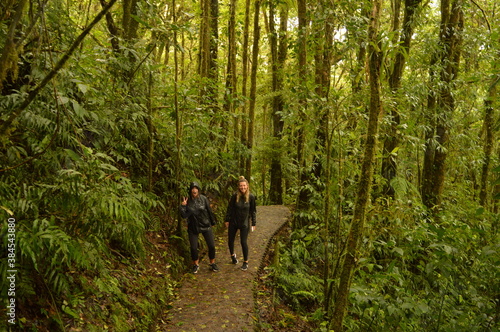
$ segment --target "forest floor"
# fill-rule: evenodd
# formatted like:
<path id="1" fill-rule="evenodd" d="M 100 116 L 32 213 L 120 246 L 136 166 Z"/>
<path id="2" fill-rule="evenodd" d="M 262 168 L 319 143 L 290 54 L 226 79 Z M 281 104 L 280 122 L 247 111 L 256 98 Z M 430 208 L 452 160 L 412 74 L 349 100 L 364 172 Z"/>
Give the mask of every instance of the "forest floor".
<path id="1" fill-rule="evenodd" d="M 240 270 L 242 259 L 239 237 L 235 240 L 235 252 L 240 262 L 236 265 L 232 264 L 227 244 L 227 231 L 216 236 L 216 261 L 220 269 L 217 273 L 209 270 L 208 259 L 205 253 L 200 262 L 200 271 L 196 274 L 186 273 L 183 278 L 177 291 L 176 300 L 166 309 L 158 320 L 156 331 L 176 331 L 180 332 L 203 331 L 254 331 L 255 326 L 259 320 L 254 294 L 256 293 L 256 279 L 266 263 L 266 256 L 273 237 L 286 223 L 290 215 L 289 209 L 284 206 L 257 206 L 257 225 L 255 231 L 249 234 L 249 267 L 247 271 Z M 204 242 L 201 236 L 199 241 Z"/>

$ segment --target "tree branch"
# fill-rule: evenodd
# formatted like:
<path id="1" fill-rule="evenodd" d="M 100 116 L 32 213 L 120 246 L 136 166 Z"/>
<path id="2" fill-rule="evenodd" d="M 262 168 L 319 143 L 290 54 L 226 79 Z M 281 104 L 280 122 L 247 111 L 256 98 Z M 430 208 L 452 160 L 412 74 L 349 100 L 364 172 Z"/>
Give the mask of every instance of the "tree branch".
<path id="1" fill-rule="evenodd" d="M 76 39 L 68 50 L 49 73 L 45 77 L 40 84 L 30 91 L 25 99 L 21 103 L 12 113 L 7 120 L 0 125 L 0 137 L 7 136 L 9 128 L 14 120 L 28 107 L 38 94 L 48 83 L 62 68 L 71 57 L 74 52 L 79 46 L 85 37 L 89 34 L 92 29 L 112 7 L 117 0 L 111 0 L 94 19 L 90 24 Z"/>

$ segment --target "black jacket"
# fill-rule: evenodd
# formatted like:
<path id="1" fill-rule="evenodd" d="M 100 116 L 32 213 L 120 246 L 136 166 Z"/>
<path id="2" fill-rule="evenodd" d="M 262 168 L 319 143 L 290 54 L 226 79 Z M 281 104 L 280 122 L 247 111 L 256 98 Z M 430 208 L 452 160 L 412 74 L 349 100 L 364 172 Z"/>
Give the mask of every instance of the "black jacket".
<path id="1" fill-rule="evenodd" d="M 232 196 L 229 202 L 225 218 L 225 221 L 234 224 L 239 228 L 246 227 L 250 227 L 249 223 L 251 220 L 251 226 L 256 226 L 256 197 L 252 194 L 249 195 L 249 202 L 245 202 L 240 200 L 241 201 L 236 203 L 237 193 L 232 195 Z"/>
<path id="2" fill-rule="evenodd" d="M 186 206 L 180 205 L 180 213 L 183 218 L 187 218 L 188 228 L 188 232 L 195 234 L 209 230 L 212 225 L 213 227 L 216 223 L 216 218 L 212 211 L 210 204 L 207 197 L 201 194 L 195 199 L 189 198 Z"/>

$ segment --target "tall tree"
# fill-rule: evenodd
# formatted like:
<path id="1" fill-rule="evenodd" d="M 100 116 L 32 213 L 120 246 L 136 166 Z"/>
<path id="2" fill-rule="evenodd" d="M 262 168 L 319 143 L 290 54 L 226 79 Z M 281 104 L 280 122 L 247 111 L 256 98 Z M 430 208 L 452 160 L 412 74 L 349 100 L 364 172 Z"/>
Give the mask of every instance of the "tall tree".
<path id="1" fill-rule="evenodd" d="M 260 28 L 259 22 L 260 4 L 260 0 L 256 0 L 254 4 L 253 39 L 252 53 L 250 85 L 249 102 L 248 130 L 247 139 L 247 147 L 250 152 L 246 160 L 246 170 L 247 178 L 250 179 L 252 175 L 252 150 L 254 143 L 254 129 L 255 109 L 256 101 L 257 79 L 257 75 L 259 52 Z"/>
<path id="2" fill-rule="evenodd" d="M 373 171 L 377 146 L 377 140 L 379 121 L 382 107 L 381 102 L 381 85 L 380 81 L 382 54 L 379 35 L 380 15 L 382 0 L 372 0 L 373 4 L 368 31 L 368 42 L 370 94 L 369 117 L 361 171 L 357 189 L 356 201 L 354 209 L 353 217 L 347 240 L 346 251 L 342 268 L 340 275 L 340 280 L 335 301 L 333 317 L 332 316 L 331 328 L 335 331 L 342 331 L 344 318 L 348 305 L 348 297 L 354 269 L 359 258 L 359 248 L 361 244 L 364 232 L 364 227 L 366 216 L 366 212 L 369 202 L 373 177 Z"/>
<path id="3" fill-rule="evenodd" d="M 382 165 L 382 175 L 386 181 L 385 187 L 383 191 L 386 195 L 393 197 L 395 193 L 394 189 L 391 184 L 391 180 L 395 178 L 397 174 L 397 164 L 395 151 L 399 145 L 401 138 L 399 132 L 401 120 L 398 102 L 398 92 L 401 87 L 401 82 L 404 72 L 406 60 L 410 53 L 411 40 L 413 35 L 415 16 L 416 12 L 421 0 L 405 0 L 403 28 L 401 33 L 399 45 L 397 48 L 392 70 L 389 76 L 389 85 L 391 93 L 391 98 L 395 101 L 390 104 L 390 125 L 384 141 Z M 399 6 L 396 6 L 394 16 L 399 17 Z M 392 30 L 398 31 L 398 24 L 394 23 Z M 393 22 L 398 22 L 399 20 L 395 18 Z"/>
<path id="4" fill-rule="evenodd" d="M 490 169 L 491 165 L 494 143 L 494 117 L 495 111 L 493 104 L 497 94 L 497 86 L 500 80 L 500 77 L 495 77 L 493 82 L 488 90 L 488 95 L 484 103 L 485 112 L 484 119 L 484 136 L 483 151 L 484 155 L 483 160 L 481 174 L 480 186 L 479 203 L 485 208 L 488 204 L 488 194 Z"/>
<path id="5" fill-rule="evenodd" d="M 243 33 L 242 58 L 242 69 L 241 98 L 243 99 L 243 103 L 241 111 L 241 124 L 240 141 L 243 146 L 248 147 L 248 123 L 249 125 L 248 116 L 248 99 L 247 86 L 248 78 L 249 56 L 250 23 L 251 11 L 250 0 L 245 0 L 245 15 Z M 240 156 L 240 161 L 239 166 L 243 175 L 244 173 L 247 179 L 251 178 L 246 167 L 246 159 L 249 158 L 247 153 Z"/>
<path id="6" fill-rule="evenodd" d="M 275 4 L 273 0 L 269 4 L 269 18 L 270 40 L 271 55 L 272 77 L 272 92 L 274 96 L 272 102 L 272 112 L 273 134 L 275 147 L 271 161 L 270 176 L 270 184 L 269 197 L 272 204 L 283 204 L 283 187 L 282 164 L 281 158 L 282 154 L 282 141 L 284 125 L 283 114 L 284 109 L 283 86 L 283 71 L 287 54 L 288 45 L 287 36 L 288 12 L 288 6 L 284 2 L 280 7 L 280 19 L 279 17 L 280 26 L 279 33 L 275 27 Z"/>
<path id="7" fill-rule="evenodd" d="M 360 10 L 361 14 L 360 27 L 359 25 L 352 29 L 347 30 L 349 34 L 354 36 L 354 40 L 356 40 L 357 48 L 356 57 L 354 65 L 350 67 L 352 91 L 351 108 L 347 118 L 348 124 L 348 128 L 355 129 L 357 126 L 359 110 L 363 109 L 364 114 L 363 98 L 359 98 L 363 95 L 363 90 L 366 84 L 365 74 L 367 45 L 366 44 L 366 33 L 367 27 L 366 25 L 369 20 L 370 10 L 369 1 L 361 1 L 359 3 L 361 7 Z"/>
<path id="8" fill-rule="evenodd" d="M 329 97 L 331 82 L 331 74 L 334 28 L 335 24 L 334 19 L 334 9 L 330 7 L 331 2 L 320 0 L 318 13 L 322 16 L 317 22 L 315 37 L 317 46 L 314 55 L 315 85 L 316 101 L 315 110 L 318 124 L 316 131 L 315 143 L 316 145 L 312 172 L 317 179 L 321 179 L 323 168 L 321 162 L 321 157 L 324 153 L 323 148 L 327 145 L 328 109 L 325 104 Z"/>
<path id="9" fill-rule="evenodd" d="M 307 8 L 305 0 L 297 0 L 298 20 L 297 55 L 298 87 L 299 91 L 298 100 L 299 110 L 298 108 L 299 124 L 297 131 L 297 140 L 296 161 L 298 170 L 299 192 L 296 202 L 296 206 L 299 211 L 307 207 L 309 203 L 309 192 L 305 186 L 308 180 L 308 171 L 306 167 L 305 148 L 306 134 L 305 125 L 307 122 L 307 85 L 303 83 L 303 79 L 308 77 L 307 62 L 307 41 L 308 31 Z M 295 217 L 293 222 L 297 222 L 297 217 Z"/>
<path id="10" fill-rule="evenodd" d="M 228 51 L 226 71 L 226 80 L 224 98 L 224 111 L 228 116 L 228 118 L 234 118 L 235 122 L 233 126 L 234 130 L 232 134 L 236 138 L 238 135 L 238 127 L 239 127 L 236 114 L 235 115 L 236 103 L 237 78 L 236 69 L 236 32 L 235 34 L 236 26 L 236 12 L 237 0 L 230 0 L 229 8 L 228 35 Z M 227 136 L 227 129 L 226 132 L 224 136 Z"/>
<path id="11" fill-rule="evenodd" d="M 463 21 L 462 0 L 442 0 L 440 8 L 441 12 L 441 19 L 439 31 L 439 48 L 432 61 L 430 68 L 437 67 L 437 72 L 431 72 L 432 87 L 428 99 L 428 116 L 431 122 L 426 133 L 424 164 L 422 179 L 422 199 L 425 206 L 435 212 L 439 211 L 444 186 L 446 159 L 448 154 L 449 134 L 453 112 L 455 107 L 455 101 L 453 92 L 454 88 L 453 84 L 457 77 L 461 52 L 461 33 L 463 29 Z"/>
<path id="12" fill-rule="evenodd" d="M 215 104 L 217 101 L 216 87 L 218 79 L 217 59 L 218 57 L 218 20 L 219 16 L 218 7 L 218 0 L 201 0 L 201 20 L 199 34 L 198 69 L 198 73 L 202 79 L 206 80 L 201 87 L 200 94 L 204 105 L 210 105 L 210 108 L 215 109 Z"/>

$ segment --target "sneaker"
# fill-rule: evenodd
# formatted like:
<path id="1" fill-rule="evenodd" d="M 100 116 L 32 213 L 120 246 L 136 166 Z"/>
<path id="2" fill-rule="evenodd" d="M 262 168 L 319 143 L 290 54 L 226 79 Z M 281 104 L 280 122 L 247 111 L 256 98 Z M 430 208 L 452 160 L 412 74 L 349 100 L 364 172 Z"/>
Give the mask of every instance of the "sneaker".
<path id="1" fill-rule="evenodd" d="M 208 264 L 210 265 L 210 270 L 214 272 L 219 272 L 219 269 L 217 265 L 215 264 L 217 263 Z"/>
<path id="2" fill-rule="evenodd" d="M 241 270 L 246 271 L 248 268 L 248 264 L 249 263 L 245 262 L 242 264 Z"/>
<path id="3" fill-rule="evenodd" d="M 237 264 L 238 262 L 238 258 L 237 260 L 236 255 L 233 255 L 231 256 L 232 264 Z"/>
<path id="4" fill-rule="evenodd" d="M 194 274 L 198 273 L 199 269 L 199 265 L 193 265 L 192 269 L 192 273 Z"/>

